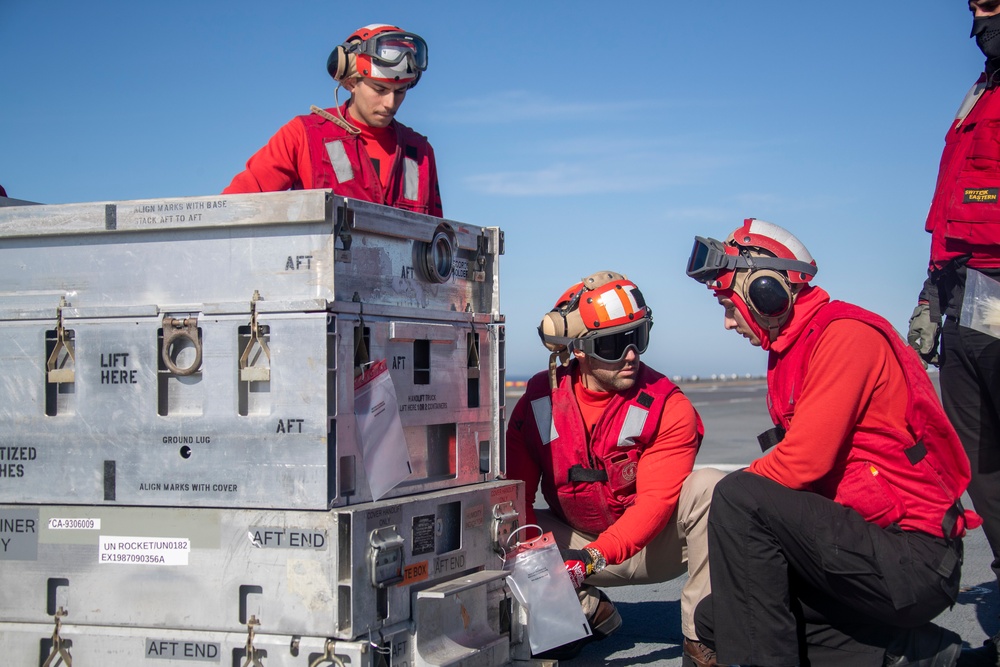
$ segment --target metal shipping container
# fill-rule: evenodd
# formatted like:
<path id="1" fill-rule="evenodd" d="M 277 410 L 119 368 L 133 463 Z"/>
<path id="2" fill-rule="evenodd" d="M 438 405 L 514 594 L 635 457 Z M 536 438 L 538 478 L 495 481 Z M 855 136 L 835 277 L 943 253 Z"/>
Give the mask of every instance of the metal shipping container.
<path id="1" fill-rule="evenodd" d="M 371 646 L 397 654 L 397 664 L 507 663 L 510 654 L 512 609 L 498 548 L 517 526 L 524 509 L 522 487 L 518 482 L 498 481 L 326 511 L 192 508 L 145 508 L 62 505 L 0 505 L 0 541 L 5 608 L 0 638 L 6 656 L 24 655 L 10 664 L 30 664 L 51 652 L 57 620 L 60 640 L 69 641 L 69 653 L 103 655 L 102 666 L 135 665 L 137 658 L 181 658 L 177 651 L 201 651 L 200 658 L 217 660 L 245 647 L 251 629 L 268 652 L 268 664 L 306 664 L 292 651 L 319 650 L 328 638 L 344 645 Z"/>
<path id="2" fill-rule="evenodd" d="M 504 331 L 498 296 L 498 259 L 503 250 L 502 232 L 333 196 L 324 190 L 79 204 L 0 207 L 0 433 L 0 502 L 317 510 L 368 502 L 377 497 L 367 479 L 355 414 L 354 377 L 371 362 L 385 360 L 393 384 L 410 467 L 408 477 L 381 497 L 401 497 L 497 479 L 503 471 Z"/>

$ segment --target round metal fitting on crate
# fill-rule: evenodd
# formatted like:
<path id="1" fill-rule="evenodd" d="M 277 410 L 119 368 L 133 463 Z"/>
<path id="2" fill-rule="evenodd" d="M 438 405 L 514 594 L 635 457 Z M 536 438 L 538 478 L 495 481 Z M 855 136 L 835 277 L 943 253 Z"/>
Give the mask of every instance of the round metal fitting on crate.
<path id="1" fill-rule="evenodd" d="M 197 318 L 186 318 L 182 320 L 164 317 L 163 322 L 163 339 L 161 353 L 161 357 L 165 366 L 174 374 L 180 376 L 189 376 L 200 370 L 202 359 L 202 347 L 198 335 Z M 174 349 L 175 342 L 180 343 L 186 338 L 195 349 L 195 357 L 191 364 L 186 368 L 178 366 L 174 360 L 175 353 Z M 179 352 L 180 348 L 175 352 Z"/>
<path id="2" fill-rule="evenodd" d="M 449 281 L 454 269 L 455 244 L 453 239 L 454 233 L 450 226 L 446 224 L 440 224 L 437 228 L 431 241 L 427 243 L 423 253 L 423 269 L 428 280 L 437 283 L 443 283 Z"/>

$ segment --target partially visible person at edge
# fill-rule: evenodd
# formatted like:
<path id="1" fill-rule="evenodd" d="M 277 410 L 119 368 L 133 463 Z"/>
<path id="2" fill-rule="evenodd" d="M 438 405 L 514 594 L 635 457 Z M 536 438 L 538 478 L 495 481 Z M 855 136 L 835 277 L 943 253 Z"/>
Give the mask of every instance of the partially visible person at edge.
<path id="1" fill-rule="evenodd" d="M 724 325 L 768 352 L 768 406 L 775 428 L 757 437 L 765 455 L 717 483 L 713 498 L 708 531 L 712 592 L 696 611 L 697 630 L 703 642 L 716 649 L 718 664 L 820 667 L 824 665 L 953 667 L 963 647 L 959 636 L 930 622 L 957 600 L 964 534 L 982 521 L 959 503 L 970 476 L 967 458 L 918 357 L 885 319 L 858 306 L 831 299 L 827 292 L 811 284 L 817 265 L 800 240 L 780 226 L 749 218 L 723 242 L 698 236 L 686 269 L 689 276 L 707 285 L 725 310 Z"/>
<path id="2" fill-rule="evenodd" d="M 648 344 L 653 315 L 637 286 L 623 275 L 607 271 L 595 273 L 566 290 L 538 328 L 543 343 L 551 352 L 549 370 L 534 375 L 510 416 L 506 439 L 508 478 L 524 481 L 528 523 L 552 533 L 563 554 L 593 636 L 541 654 L 541 658 L 570 659 L 589 641 L 603 639 L 619 628 L 623 621 L 610 599 L 598 587 L 664 582 L 689 573 L 682 592 L 681 609 L 684 653 L 703 657 L 707 650 L 694 633 L 694 607 L 709 591 L 706 525 L 712 488 L 724 474 L 711 468 L 691 472 L 703 435 L 702 422 L 691 403 L 670 380 L 639 361 Z M 532 508 L 539 485 L 550 510 Z"/>
<path id="3" fill-rule="evenodd" d="M 427 45 L 421 37 L 390 25 L 374 24 L 357 30 L 332 52 L 326 68 L 337 84 L 352 93 L 344 105 L 326 109 L 312 107 L 312 113 L 294 118 L 280 129 L 247 163 L 245 170 L 236 175 L 223 193 L 229 194 L 297 189 L 332 189 L 335 194 L 436 216 L 443 217 L 434 152 L 427 139 L 394 119 L 408 91 L 416 85 L 427 66 Z"/>
<path id="4" fill-rule="evenodd" d="M 976 511 L 984 518 L 984 531 L 993 554 L 992 571 L 1000 582 L 1000 340 L 960 324 L 967 279 L 980 278 L 975 272 L 983 273 L 987 281 L 1000 280 L 1000 205 L 997 194 L 1000 189 L 1000 4 L 997 0 L 973 0 L 967 3 L 973 14 L 972 35 L 986 58 L 985 69 L 969 92 L 947 132 L 935 190 L 925 226 L 931 237 L 928 276 L 910 321 L 908 340 L 928 364 L 940 365 L 940 387 L 944 409 L 955 428 L 971 462 L 972 479 L 968 491 Z M 993 664 L 1000 665 L 997 655 L 1000 631 L 985 643 Z M 996 622 L 987 632 L 996 631 Z"/>

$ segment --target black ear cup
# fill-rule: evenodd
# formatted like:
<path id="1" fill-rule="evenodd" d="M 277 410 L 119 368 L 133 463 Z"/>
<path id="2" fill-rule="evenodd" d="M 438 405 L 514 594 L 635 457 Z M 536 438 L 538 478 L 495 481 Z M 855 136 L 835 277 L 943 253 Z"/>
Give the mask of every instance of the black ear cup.
<path id="1" fill-rule="evenodd" d="M 765 317 L 780 317 L 787 312 L 791 304 L 791 293 L 785 281 L 776 272 L 764 271 L 756 277 L 752 274 L 748 279 L 746 294 L 748 305 L 761 315 Z"/>
<path id="2" fill-rule="evenodd" d="M 348 55 L 343 45 L 338 45 L 331 53 L 328 59 L 327 66 L 327 71 L 334 80 L 339 81 L 343 78 L 346 73 L 348 62 Z"/>

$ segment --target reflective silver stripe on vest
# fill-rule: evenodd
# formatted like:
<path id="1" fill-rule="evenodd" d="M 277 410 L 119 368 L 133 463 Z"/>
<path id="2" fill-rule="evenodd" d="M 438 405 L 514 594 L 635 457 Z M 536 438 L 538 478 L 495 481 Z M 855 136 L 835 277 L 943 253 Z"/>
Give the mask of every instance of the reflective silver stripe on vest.
<path id="1" fill-rule="evenodd" d="M 639 407 L 631 404 L 628 408 L 627 414 L 618 437 L 618 447 L 635 445 L 635 439 L 641 435 L 648 415 L 648 410 Z"/>
<path id="2" fill-rule="evenodd" d="M 987 84 L 984 80 L 983 82 L 978 82 L 972 86 L 961 104 L 956 116 L 956 120 L 964 122 L 965 119 L 982 96 Z"/>
<path id="3" fill-rule="evenodd" d="M 325 144 L 326 149 L 336 176 L 339 183 L 344 183 L 354 178 L 353 170 L 342 141 L 336 140 Z"/>
<path id="4" fill-rule="evenodd" d="M 408 157 L 404 159 L 404 191 L 403 195 L 405 199 L 417 201 L 419 190 L 419 164 L 413 159 Z"/>
<path id="5" fill-rule="evenodd" d="M 559 436 L 552 418 L 552 408 L 551 399 L 548 395 L 531 401 L 531 405 L 538 431 L 543 445 L 547 445 Z"/>

